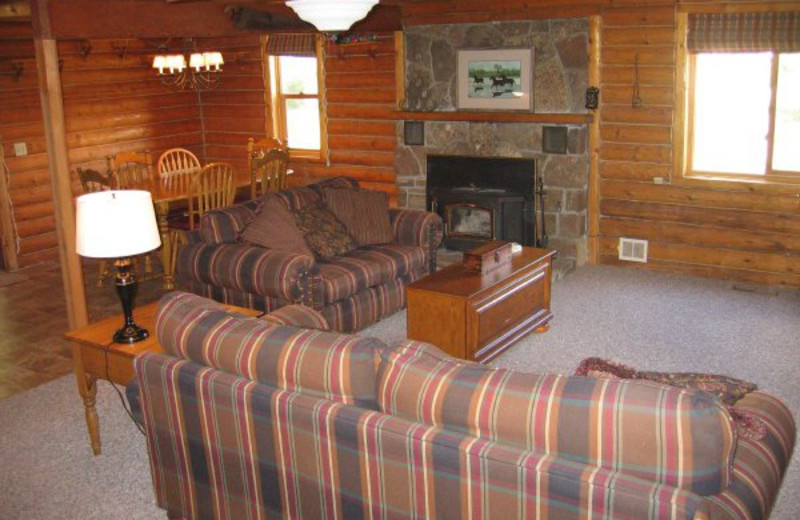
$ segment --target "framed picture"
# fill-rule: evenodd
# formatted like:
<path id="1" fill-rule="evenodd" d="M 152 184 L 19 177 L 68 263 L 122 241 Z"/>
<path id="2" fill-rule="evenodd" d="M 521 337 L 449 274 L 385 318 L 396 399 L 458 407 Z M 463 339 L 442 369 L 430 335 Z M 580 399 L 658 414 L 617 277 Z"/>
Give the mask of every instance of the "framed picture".
<path id="1" fill-rule="evenodd" d="M 530 110 L 532 106 L 532 76 L 533 54 L 532 49 L 498 49 L 494 50 L 458 50 L 458 109 Z"/>

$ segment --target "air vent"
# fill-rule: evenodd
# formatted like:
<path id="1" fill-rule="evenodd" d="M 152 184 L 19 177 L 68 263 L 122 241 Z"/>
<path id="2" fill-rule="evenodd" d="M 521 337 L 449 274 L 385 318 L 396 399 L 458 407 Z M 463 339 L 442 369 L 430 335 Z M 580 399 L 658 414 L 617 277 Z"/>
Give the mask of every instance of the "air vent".
<path id="1" fill-rule="evenodd" d="M 631 261 L 645 263 L 647 262 L 648 248 L 648 241 L 628 238 L 620 238 L 618 249 L 619 257 L 620 260 Z"/>

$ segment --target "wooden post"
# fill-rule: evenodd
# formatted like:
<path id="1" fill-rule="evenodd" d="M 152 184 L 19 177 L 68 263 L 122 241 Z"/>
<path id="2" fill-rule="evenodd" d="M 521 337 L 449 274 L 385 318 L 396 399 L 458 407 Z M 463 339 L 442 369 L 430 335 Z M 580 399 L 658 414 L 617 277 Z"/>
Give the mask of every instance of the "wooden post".
<path id="1" fill-rule="evenodd" d="M 2 137 L 0 135 L 0 239 L 2 242 L 0 245 L 0 252 L 3 258 L 3 267 L 7 270 L 11 271 L 19 268 L 16 246 L 16 235 L 13 222 L 12 208 L 10 202 L 10 194 L 6 176 L 4 152 Z"/>
<path id="2" fill-rule="evenodd" d="M 405 54 L 404 35 L 402 31 L 394 31 L 395 62 L 396 109 L 401 111 L 405 109 Z"/>
<path id="3" fill-rule="evenodd" d="M 602 103 L 602 91 L 600 97 L 600 103 L 589 126 L 589 151 L 590 167 L 587 200 L 588 226 L 587 249 L 587 263 L 596 265 L 599 261 L 599 205 L 600 201 L 599 186 L 599 163 L 600 135 L 600 118 Z M 589 18 L 589 42 L 588 85 L 600 87 L 600 53 L 601 17 L 596 15 Z"/>
<path id="4" fill-rule="evenodd" d="M 32 5 L 34 13 L 35 45 L 38 75 L 48 156 L 48 162 L 55 212 L 56 230 L 69 325 L 73 329 L 86 325 L 88 321 L 84 284 L 80 259 L 76 252 L 74 203 L 69 174 L 68 149 L 66 139 L 65 123 L 58 54 L 56 42 L 51 36 L 47 0 L 33 0 Z"/>

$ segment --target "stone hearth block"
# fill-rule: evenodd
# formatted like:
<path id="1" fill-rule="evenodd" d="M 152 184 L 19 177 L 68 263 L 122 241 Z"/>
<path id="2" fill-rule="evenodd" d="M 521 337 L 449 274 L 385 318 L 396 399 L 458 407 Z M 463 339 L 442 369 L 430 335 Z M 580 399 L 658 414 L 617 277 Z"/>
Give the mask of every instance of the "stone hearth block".
<path id="1" fill-rule="evenodd" d="M 570 188 L 585 188 L 587 181 L 587 165 L 585 156 L 548 156 L 543 166 L 544 182 L 546 186 Z"/>

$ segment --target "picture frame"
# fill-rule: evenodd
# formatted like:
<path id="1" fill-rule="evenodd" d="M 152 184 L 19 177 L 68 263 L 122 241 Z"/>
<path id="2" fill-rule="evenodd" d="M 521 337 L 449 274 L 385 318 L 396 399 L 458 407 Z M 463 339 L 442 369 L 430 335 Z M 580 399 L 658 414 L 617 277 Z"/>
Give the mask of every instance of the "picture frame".
<path id="1" fill-rule="evenodd" d="M 518 110 L 531 110 L 533 103 L 532 83 L 533 49 L 458 50 L 457 85 L 457 105 L 459 109 Z"/>

